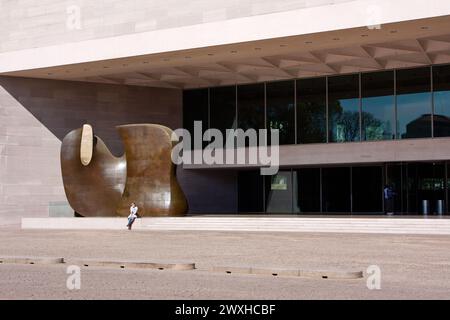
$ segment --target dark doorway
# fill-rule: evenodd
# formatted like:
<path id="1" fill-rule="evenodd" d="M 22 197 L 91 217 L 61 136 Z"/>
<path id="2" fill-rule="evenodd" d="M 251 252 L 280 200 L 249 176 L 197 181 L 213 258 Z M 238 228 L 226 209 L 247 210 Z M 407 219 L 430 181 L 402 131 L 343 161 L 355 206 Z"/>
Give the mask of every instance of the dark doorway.
<path id="1" fill-rule="evenodd" d="M 240 171 L 238 174 L 238 212 L 246 212 L 250 213 L 255 212 L 264 212 L 264 199 L 263 176 L 261 176 L 259 170 L 251 170 L 247 171 Z"/>
<path id="2" fill-rule="evenodd" d="M 352 167 L 352 186 L 353 214 L 364 213 L 382 213 L 382 166 L 370 166 L 366 167 Z"/>
<path id="3" fill-rule="evenodd" d="M 294 212 L 306 213 L 319 212 L 321 211 L 321 177 L 320 168 L 310 168 L 306 169 L 299 169 L 294 171 L 293 174 L 295 192 L 294 193 Z"/>
<path id="4" fill-rule="evenodd" d="M 322 203 L 322 210 L 325 212 L 350 214 L 351 210 L 351 200 L 350 167 L 340 167 L 338 168 L 326 168 L 322 169 L 322 186 L 323 190 Z"/>
<path id="5" fill-rule="evenodd" d="M 394 193 L 394 214 L 402 214 L 407 212 L 407 199 L 403 190 L 406 189 L 404 186 L 406 183 L 406 167 L 401 164 L 387 164 L 385 168 L 385 184 L 390 186 Z"/>

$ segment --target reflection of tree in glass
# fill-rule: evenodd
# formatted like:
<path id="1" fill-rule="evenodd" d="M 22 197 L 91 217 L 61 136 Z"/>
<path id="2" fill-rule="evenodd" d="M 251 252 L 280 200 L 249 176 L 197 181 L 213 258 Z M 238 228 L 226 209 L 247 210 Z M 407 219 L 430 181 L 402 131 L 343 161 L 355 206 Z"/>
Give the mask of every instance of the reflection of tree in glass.
<path id="1" fill-rule="evenodd" d="M 360 136 L 360 120 L 358 111 L 344 111 L 339 101 L 329 105 L 329 112 L 331 119 L 331 128 L 333 135 L 332 140 L 337 142 L 352 141 L 358 141 Z M 383 138 L 384 131 L 383 126 L 383 122 L 373 116 L 373 114 L 366 112 L 362 112 L 362 116 L 363 124 L 366 129 L 364 132 L 366 140 L 379 140 Z"/>
<path id="2" fill-rule="evenodd" d="M 359 112 L 345 111 L 336 117 L 337 129 L 336 131 L 337 141 L 356 141 L 359 137 Z"/>
<path id="3" fill-rule="evenodd" d="M 355 141 L 359 140 L 360 129 L 359 124 L 359 112 L 349 111 L 345 111 L 336 117 L 336 124 L 337 129 L 336 135 L 337 141 Z M 366 140 L 382 140 L 384 131 L 382 125 L 382 121 L 376 118 L 370 113 L 362 112 L 362 118 L 364 122 L 365 129 Z"/>
<path id="4" fill-rule="evenodd" d="M 388 139 L 391 131 L 390 124 L 388 121 L 384 127 L 383 122 L 379 119 L 375 118 L 373 114 L 366 112 L 362 112 L 363 125 L 364 131 L 364 140 L 379 140 Z"/>
<path id="5" fill-rule="evenodd" d="M 290 104 L 286 107 L 275 107 L 268 109 L 268 117 L 269 121 L 268 125 L 268 129 L 279 129 L 279 144 L 285 144 L 294 143 L 293 137 L 289 134 L 294 131 L 293 124 L 293 112 L 294 104 Z"/>
<path id="6" fill-rule="evenodd" d="M 305 102 L 300 102 L 299 104 L 302 115 L 301 119 L 301 123 L 299 123 L 299 127 L 302 133 L 302 142 L 326 142 L 326 116 L 325 107 L 322 102 L 307 101 Z"/>
<path id="7" fill-rule="evenodd" d="M 287 133 L 288 129 L 288 125 L 289 125 L 288 121 L 278 120 L 270 120 L 269 124 L 269 128 L 272 129 L 278 129 L 279 131 L 280 137 L 284 137 Z"/>
<path id="8" fill-rule="evenodd" d="M 244 129 L 242 130 L 253 129 L 258 129 L 263 128 L 263 125 L 262 125 L 264 121 L 263 117 L 259 116 L 257 112 L 252 112 L 249 110 L 242 109 L 244 110 L 240 110 L 239 117 L 239 128 Z"/>

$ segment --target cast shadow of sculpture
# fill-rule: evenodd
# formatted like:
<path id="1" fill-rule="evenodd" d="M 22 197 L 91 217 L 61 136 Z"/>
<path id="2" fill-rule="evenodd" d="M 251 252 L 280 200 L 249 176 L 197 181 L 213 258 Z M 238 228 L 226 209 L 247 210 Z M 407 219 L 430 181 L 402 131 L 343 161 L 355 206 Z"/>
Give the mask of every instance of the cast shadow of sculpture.
<path id="1" fill-rule="evenodd" d="M 61 148 L 61 166 L 65 192 L 71 207 L 80 215 L 85 217 L 102 216 L 128 216 L 130 203 L 135 202 L 139 207 L 139 216 L 182 216 L 186 214 L 188 207 L 186 198 L 176 178 L 176 167 L 172 161 L 172 145 L 178 141 L 172 141 L 172 130 L 164 126 L 152 124 L 136 124 L 134 125 L 122 125 L 117 127 L 125 149 L 125 154 L 121 157 L 115 157 L 108 149 L 102 140 L 94 134 L 91 125 L 85 125 L 81 128 L 71 131 L 63 140 Z"/>

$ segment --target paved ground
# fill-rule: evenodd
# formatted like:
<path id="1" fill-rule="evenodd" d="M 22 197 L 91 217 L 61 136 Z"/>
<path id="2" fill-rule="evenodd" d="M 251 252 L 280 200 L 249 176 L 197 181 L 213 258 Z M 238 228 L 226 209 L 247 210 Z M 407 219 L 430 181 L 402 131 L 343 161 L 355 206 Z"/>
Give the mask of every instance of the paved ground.
<path id="1" fill-rule="evenodd" d="M 72 258 L 140 260 L 171 263 L 182 262 L 196 262 L 198 269 L 194 271 L 140 270 L 91 267 L 81 269 L 81 290 L 67 290 L 66 281 L 68 276 L 64 265 L 22 265 L 0 264 L 0 299 L 32 298 L 61 299 L 244 299 L 450 299 L 450 236 L 428 236 L 290 233 L 194 232 L 104 231 L 51 231 L 21 230 L 4 227 L 0 229 L 0 256 L 48 256 Z M 210 267 L 219 265 L 307 269 L 312 270 L 340 270 L 344 271 L 365 270 L 370 265 L 378 265 L 381 269 L 381 290 L 368 290 L 365 279 L 349 280 L 327 280 L 292 277 L 277 277 L 253 275 L 229 275 L 210 272 Z"/>

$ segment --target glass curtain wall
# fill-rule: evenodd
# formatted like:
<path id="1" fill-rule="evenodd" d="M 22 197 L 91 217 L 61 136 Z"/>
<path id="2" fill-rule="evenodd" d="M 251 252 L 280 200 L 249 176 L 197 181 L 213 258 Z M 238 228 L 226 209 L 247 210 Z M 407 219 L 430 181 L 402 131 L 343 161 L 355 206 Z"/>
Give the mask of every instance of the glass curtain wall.
<path id="1" fill-rule="evenodd" d="M 359 88 L 359 74 L 354 74 L 352 75 L 338 76 L 328 77 L 328 118 L 329 141 L 332 142 L 343 142 L 360 141 L 360 111 Z"/>
<path id="2" fill-rule="evenodd" d="M 430 214 L 447 214 L 448 210 L 448 165 L 444 162 L 411 162 L 413 163 L 386 164 L 386 183 L 393 188 L 394 192 L 395 214 L 417 215 Z"/>
<path id="3" fill-rule="evenodd" d="M 434 66 L 432 71 L 433 73 L 433 90 L 434 112 L 433 122 L 434 134 L 435 137 L 446 137 L 450 136 L 450 65 L 443 66 Z"/>
<path id="4" fill-rule="evenodd" d="M 385 207 L 383 196 L 383 189 L 385 185 L 391 186 L 394 193 L 394 215 L 448 215 L 449 209 L 448 201 L 450 196 L 448 186 L 450 182 L 448 173 L 450 162 L 412 162 L 408 163 L 391 163 L 383 165 L 367 166 L 282 169 L 277 175 L 269 177 L 260 175 L 258 170 L 240 171 L 238 178 L 238 202 L 239 212 L 253 212 L 275 214 L 283 213 L 288 214 L 310 214 L 319 213 L 364 215 L 383 214 Z"/>
<path id="5" fill-rule="evenodd" d="M 238 212 L 245 213 L 260 213 L 264 212 L 264 179 L 263 181 L 264 176 L 261 176 L 259 170 L 247 170 L 243 171 L 239 171 L 238 176 Z"/>
<path id="6" fill-rule="evenodd" d="M 349 214 L 351 211 L 351 184 L 350 167 L 338 167 L 336 168 L 322 168 L 322 211 L 332 213 L 344 213 Z"/>
<path id="7" fill-rule="evenodd" d="M 218 129 L 222 132 L 224 139 L 224 144 L 226 140 L 226 129 L 237 129 L 236 101 L 236 86 L 228 86 L 226 87 L 216 87 L 210 89 L 210 127 Z"/>
<path id="8" fill-rule="evenodd" d="M 277 175 L 269 176 L 265 176 L 265 194 L 266 212 L 275 213 L 292 213 L 293 210 L 292 205 L 293 205 L 292 198 L 293 194 L 292 175 L 290 170 L 280 170 Z"/>
<path id="9" fill-rule="evenodd" d="M 403 189 L 406 189 L 407 184 L 406 171 L 406 167 L 399 163 L 394 164 L 387 164 L 385 167 L 385 184 L 391 187 L 394 193 L 394 213 L 400 213 L 407 212 L 407 204 L 406 200 L 407 200 L 406 196 L 404 197 Z"/>
<path id="10" fill-rule="evenodd" d="M 237 95 L 238 117 L 238 128 L 242 128 L 244 131 L 251 128 L 256 129 L 256 130 L 265 128 L 265 92 L 264 83 L 258 83 L 260 84 L 241 85 L 237 87 Z"/>
<path id="11" fill-rule="evenodd" d="M 298 169 L 294 170 L 293 174 L 294 194 L 294 212 L 299 213 L 310 213 L 321 212 L 321 168 L 306 168 L 304 169 Z"/>
<path id="12" fill-rule="evenodd" d="M 383 140 L 450 136 L 450 65 L 436 66 L 325 77 L 202 89 L 185 90 L 183 94 L 183 113 L 184 127 L 192 132 L 194 120 L 203 121 L 203 128 L 217 128 L 222 131 L 234 128 L 251 129 L 275 128 L 280 130 L 280 144 L 295 144 Z"/>
<path id="13" fill-rule="evenodd" d="M 363 74 L 361 76 L 361 93 L 362 97 L 361 101 L 362 109 L 361 115 L 362 119 L 362 140 L 370 141 L 375 140 L 389 140 L 395 138 L 394 129 L 395 120 L 394 71 L 386 71 L 384 72 L 378 72 Z"/>
<path id="14" fill-rule="evenodd" d="M 208 129 L 209 125 L 209 100 L 208 93 L 209 89 L 197 89 L 193 90 L 189 90 L 183 91 L 183 125 L 186 130 L 188 130 L 191 135 L 191 147 L 196 149 L 200 149 L 206 147 L 207 143 L 205 142 L 200 146 L 194 146 L 194 121 L 201 121 L 202 125 L 202 135 Z"/>
<path id="15" fill-rule="evenodd" d="M 291 144 L 295 144 L 295 81 L 282 81 L 278 82 L 267 83 L 266 88 L 267 119 L 267 129 L 279 129 L 279 145 Z M 269 138 L 270 140 L 270 133 Z"/>
<path id="16" fill-rule="evenodd" d="M 397 138 L 399 139 L 431 137 L 431 123 L 432 107 L 431 84 L 431 67 L 406 69 L 396 71 L 397 115 Z"/>
<path id="17" fill-rule="evenodd" d="M 352 197 L 352 209 L 353 213 L 378 213 L 383 211 L 383 202 L 382 195 L 383 185 L 382 180 L 383 178 L 381 166 L 362 166 L 358 167 L 352 167 L 351 171 Z"/>
<path id="18" fill-rule="evenodd" d="M 326 105 L 326 78 L 301 79 L 296 81 L 297 118 L 297 142 L 301 144 L 312 143 L 323 143 L 327 142 Z"/>

